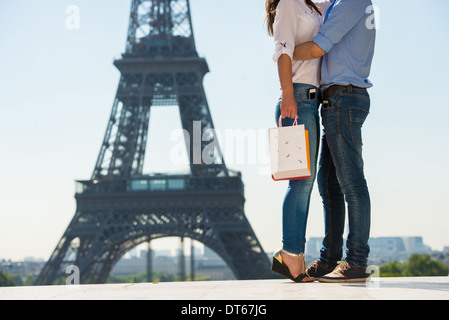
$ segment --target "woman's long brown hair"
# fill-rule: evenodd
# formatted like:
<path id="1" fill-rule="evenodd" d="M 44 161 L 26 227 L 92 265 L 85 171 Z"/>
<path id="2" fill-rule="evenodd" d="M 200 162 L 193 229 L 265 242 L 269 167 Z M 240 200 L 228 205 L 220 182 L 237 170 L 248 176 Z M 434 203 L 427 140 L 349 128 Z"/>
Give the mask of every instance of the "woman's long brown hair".
<path id="1" fill-rule="evenodd" d="M 265 21 L 267 26 L 268 34 L 271 36 L 275 35 L 274 34 L 273 25 L 275 20 L 276 14 L 276 10 L 280 0 L 266 0 L 265 8 L 266 14 Z M 306 4 L 310 6 L 315 10 L 321 15 L 322 15 L 320 11 L 317 6 L 316 6 L 312 0 L 305 0 Z"/>

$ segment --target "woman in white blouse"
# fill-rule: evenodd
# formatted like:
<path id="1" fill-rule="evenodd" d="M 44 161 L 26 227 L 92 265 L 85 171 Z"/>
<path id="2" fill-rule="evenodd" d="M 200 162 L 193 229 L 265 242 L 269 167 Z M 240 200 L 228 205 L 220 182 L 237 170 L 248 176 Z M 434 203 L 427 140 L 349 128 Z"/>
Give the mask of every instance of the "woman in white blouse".
<path id="1" fill-rule="evenodd" d="M 296 282 L 305 282 L 313 280 L 305 275 L 306 263 L 304 256 L 306 236 L 306 228 L 311 194 L 316 175 L 316 168 L 320 135 L 320 124 L 318 112 L 319 102 L 319 89 L 321 69 L 321 58 L 305 61 L 293 61 L 293 55 L 295 46 L 312 40 L 323 24 L 324 16 L 332 1 L 327 1 L 315 3 L 310 0 L 266 0 L 266 21 L 269 35 L 274 36 L 275 46 L 275 51 L 273 59 L 277 64 L 282 93 L 275 110 L 275 117 L 277 125 L 288 126 L 293 125 L 296 118 L 298 124 L 304 124 L 309 133 L 309 138 L 311 169 L 311 178 L 302 180 L 290 180 L 287 191 L 283 201 L 282 230 L 282 249 L 275 253 L 273 259 L 272 270 Z"/>

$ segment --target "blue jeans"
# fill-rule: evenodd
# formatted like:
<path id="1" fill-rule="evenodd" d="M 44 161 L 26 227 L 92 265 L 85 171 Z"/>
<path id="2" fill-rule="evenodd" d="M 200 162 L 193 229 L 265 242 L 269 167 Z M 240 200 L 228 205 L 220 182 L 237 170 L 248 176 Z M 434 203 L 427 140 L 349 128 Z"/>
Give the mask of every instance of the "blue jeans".
<path id="1" fill-rule="evenodd" d="M 288 188 L 284 198 L 282 210 L 283 214 L 282 230 L 283 236 L 283 249 L 292 253 L 300 254 L 305 252 L 306 232 L 306 228 L 308 216 L 311 193 L 316 176 L 317 166 L 317 161 L 319 148 L 320 128 L 319 116 L 318 112 L 319 102 L 318 98 L 319 92 L 317 88 L 311 85 L 294 83 L 294 88 L 295 96 L 297 103 L 298 125 L 304 124 L 307 131 L 308 129 L 309 140 L 311 176 L 309 179 L 295 180 L 290 180 L 288 184 Z M 277 125 L 281 113 L 280 106 L 281 98 L 276 106 L 275 115 L 275 120 Z M 294 124 L 294 119 L 288 118 L 282 119 L 282 126 L 290 126 Z M 310 89 L 317 89 L 317 98 L 313 99 L 309 99 L 308 93 Z"/>
<path id="2" fill-rule="evenodd" d="M 364 173 L 364 164 L 362 156 L 362 126 L 369 113 L 370 105 L 370 98 L 367 91 L 358 89 L 340 90 L 328 99 L 330 103 L 327 109 L 323 103 L 321 113 L 324 130 L 318 176 L 318 185 L 324 208 L 325 228 L 325 235 L 320 257 L 321 263 L 329 267 L 335 266 L 342 257 L 343 236 L 345 221 L 345 199 L 348 207 L 349 232 L 347 240 L 346 262 L 358 268 L 366 268 L 369 252 L 368 242 L 370 230 L 370 197 Z"/>

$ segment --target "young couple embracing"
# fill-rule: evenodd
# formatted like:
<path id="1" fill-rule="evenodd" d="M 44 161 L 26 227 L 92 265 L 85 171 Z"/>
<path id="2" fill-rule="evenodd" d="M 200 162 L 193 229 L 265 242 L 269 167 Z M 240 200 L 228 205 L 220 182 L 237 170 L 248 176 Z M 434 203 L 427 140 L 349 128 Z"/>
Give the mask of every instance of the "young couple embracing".
<path id="1" fill-rule="evenodd" d="M 372 13 L 367 8 L 372 7 L 372 0 L 339 0 L 316 2 L 309 0 L 266 0 L 266 21 L 269 33 L 275 39 L 275 52 L 273 59 L 277 64 L 282 93 L 275 110 L 275 121 L 285 126 L 291 126 L 297 119 L 297 124 L 304 124 L 309 133 L 311 178 L 303 180 L 290 180 L 282 207 L 282 248 L 273 255 L 272 270 L 285 276 L 296 282 L 307 282 L 317 280 L 321 282 L 346 282 L 367 281 L 369 275 L 366 271 L 369 252 L 368 244 L 371 218 L 370 197 L 365 177 L 362 153 L 362 128 L 370 108 L 370 97 L 367 91 L 373 85 L 368 79 L 374 52 L 376 29 L 368 27 L 367 21 Z M 316 178 L 324 210 L 325 234 L 319 259 L 307 266 L 304 256 L 306 236 L 306 229 L 311 193 Z M 346 204 L 348 213 L 349 232 L 346 244 L 346 259 L 342 263 Z M 320 142 L 320 114 L 324 131 Z"/>

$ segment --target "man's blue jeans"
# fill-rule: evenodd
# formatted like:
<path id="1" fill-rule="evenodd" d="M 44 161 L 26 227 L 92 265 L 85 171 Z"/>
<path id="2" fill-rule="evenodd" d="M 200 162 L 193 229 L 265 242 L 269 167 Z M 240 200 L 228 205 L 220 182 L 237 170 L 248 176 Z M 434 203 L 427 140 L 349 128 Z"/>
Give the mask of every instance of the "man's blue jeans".
<path id="1" fill-rule="evenodd" d="M 294 180 L 290 180 L 288 184 L 288 188 L 283 201 L 282 211 L 283 213 L 282 217 L 283 249 L 292 253 L 299 254 L 305 252 L 306 230 L 311 194 L 316 176 L 320 134 L 320 126 L 318 110 L 319 102 L 319 93 L 317 88 L 311 85 L 294 83 L 294 88 L 295 96 L 297 103 L 298 125 L 304 124 L 309 136 L 309 140 L 311 175 L 310 179 Z M 279 100 L 275 112 L 275 119 L 277 124 L 281 115 L 280 104 L 282 100 Z M 294 124 L 294 119 L 286 118 L 282 122 L 282 126 L 290 126 Z M 314 99 L 309 99 L 309 89 L 317 89 L 317 97 Z"/>
<path id="2" fill-rule="evenodd" d="M 325 235 L 320 259 L 322 264 L 329 267 L 335 266 L 342 257 L 343 235 L 345 223 L 345 199 L 348 208 L 349 232 L 347 242 L 346 262 L 357 268 L 366 268 L 369 252 L 368 242 L 370 230 L 370 197 L 364 173 L 364 162 L 362 156 L 362 126 L 369 113 L 370 105 L 370 98 L 367 90 L 353 89 L 351 90 L 338 90 L 333 96 L 328 99 L 330 103 L 327 108 L 324 103 L 321 109 L 321 113 L 324 130 L 318 176 L 318 185 L 324 208 L 325 228 Z"/>

